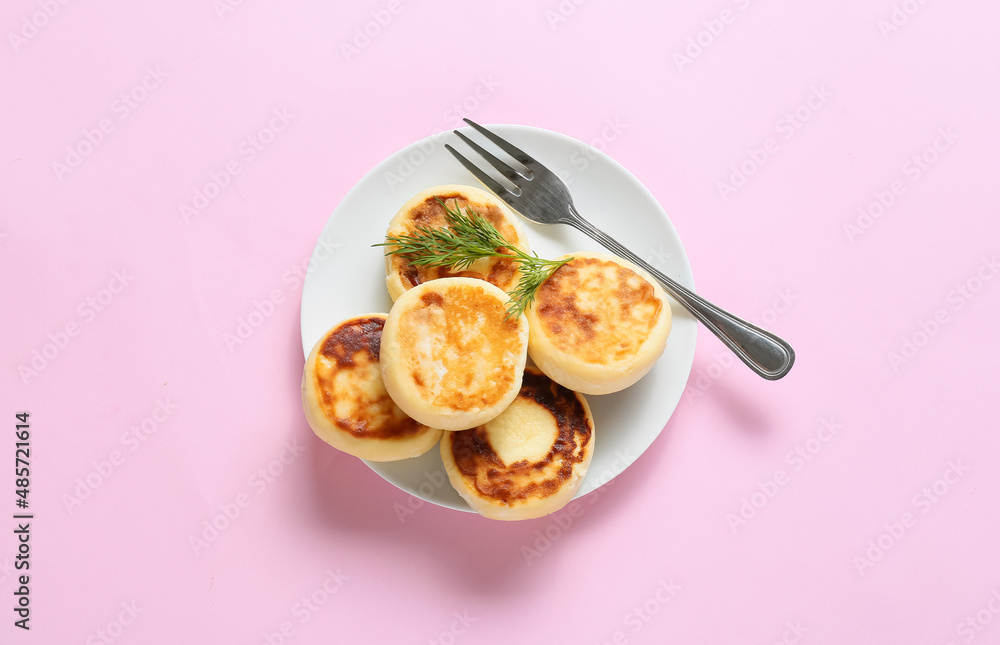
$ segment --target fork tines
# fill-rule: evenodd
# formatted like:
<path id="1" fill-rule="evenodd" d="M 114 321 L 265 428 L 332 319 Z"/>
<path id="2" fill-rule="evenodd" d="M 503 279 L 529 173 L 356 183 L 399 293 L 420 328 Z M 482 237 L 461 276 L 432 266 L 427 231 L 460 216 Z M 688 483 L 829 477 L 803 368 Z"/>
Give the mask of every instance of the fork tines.
<path id="1" fill-rule="evenodd" d="M 491 153 L 459 131 L 454 131 L 464 142 L 484 159 L 487 163 L 510 183 L 510 187 L 501 184 L 457 151 L 449 144 L 445 144 L 445 148 L 468 170 L 480 181 L 491 190 L 499 195 L 506 193 L 516 196 L 521 196 L 521 190 L 517 183 L 518 178 L 529 181 L 535 176 L 530 166 L 539 163 L 526 153 L 489 130 L 466 118 L 464 121 L 508 154 L 523 167 L 523 171 L 513 167 Z"/>

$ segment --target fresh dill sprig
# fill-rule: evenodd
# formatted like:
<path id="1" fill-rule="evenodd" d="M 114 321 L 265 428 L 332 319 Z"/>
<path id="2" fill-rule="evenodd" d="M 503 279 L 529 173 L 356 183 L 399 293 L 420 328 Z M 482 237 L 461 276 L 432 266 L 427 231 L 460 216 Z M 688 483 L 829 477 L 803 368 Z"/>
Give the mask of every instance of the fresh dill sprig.
<path id="1" fill-rule="evenodd" d="M 514 290 L 509 293 L 510 299 L 507 304 L 507 317 L 516 317 L 521 315 L 533 300 L 537 289 L 552 273 L 572 258 L 560 260 L 548 260 L 525 252 L 510 243 L 490 222 L 467 206 L 464 215 L 457 204 L 453 211 L 439 198 L 435 198 L 446 209 L 447 228 L 417 227 L 415 233 L 396 236 L 387 236 L 386 242 L 373 245 L 392 247 L 386 254 L 404 256 L 416 267 L 449 267 L 460 271 L 469 268 L 476 260 L 495 257 L 512 260 L 520 265 L 521 277 Z"/>

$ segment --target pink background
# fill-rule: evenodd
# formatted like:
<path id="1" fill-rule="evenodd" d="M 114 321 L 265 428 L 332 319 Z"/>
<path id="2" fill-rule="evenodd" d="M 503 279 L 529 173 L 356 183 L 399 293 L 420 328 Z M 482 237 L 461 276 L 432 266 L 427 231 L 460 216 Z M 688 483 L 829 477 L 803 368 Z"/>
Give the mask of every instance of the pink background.
<path id="1" fill-rule="evenodd" d="M 551 2 L 464 3 L 189 0 L 165 3 L 10 0 L 0 12 L 0 292 L 4 308 L 0 463 L 0 640 L 5 643 L 405 643 L 900 643 L 1000 643 L 1000 522 L 998 518 L 998 234 L 996 194 L 1000 101 L 996 2 L 847 1 L 819 3 L 746 0 L 654 3 Z M 417 139 L 455 126 L 463 113 L 482 123 L 520 123 L 555 130 L 605 149 L 655 194 L 683 238 L 700 293 L 789 339 L 798 352 L 796 367 L 782 382 L 766 382 L 730 360 L 721 343 L 702 329 L 688 391 L 658 441 L 622 476 L 556 517 L 508 525 L 420 503 L 313 437 L 299 409 L 301 269 L 338 200 L 374 165 Z M 14 629 L 14 413 L 31 412 L 31 632 Z M 242 344 L 225 341 L 259 305 L 269 313 Z M 200 202 L 214 175 L 225 186 Z"/>

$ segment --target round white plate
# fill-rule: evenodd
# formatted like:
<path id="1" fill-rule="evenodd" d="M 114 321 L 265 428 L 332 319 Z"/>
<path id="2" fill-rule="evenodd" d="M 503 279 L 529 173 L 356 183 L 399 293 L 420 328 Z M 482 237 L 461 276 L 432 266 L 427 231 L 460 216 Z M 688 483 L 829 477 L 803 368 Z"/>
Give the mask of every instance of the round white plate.
<path id="1" fill-rule="evenodd" d="M 301 309 L 301 334 L 305 356 L 327 330 L 348 317 L 371 312 L 388 312 L 392 303 L 385 286 L 383 250 L 371 245 L 382 242 L 390 219 L 413 194 L 442 183 L 481 186 L 444 148 L 445 142 L 476 158 L 453 133 L 439 133 L 404 148 L 375 167 L 345 196 L 330 218 L 317 242 L 305 281 Z M 680 239 L 660 205 L 637 179 L 605 154 L 570 137 L 542 129 L 515 125 L 488 125 L 491 129 L 560 175 L 569 185 L 579 213 L 676 281 L 693 289 L 691 270 Z M 595 421 L 595 450 L 590 470 L 577 496 L 586 494 L 613 479 L 638 458 L 659 435 L 679 402 L 692 366 L 698 324 L 690 314 L 671 299 L 673 325 L 664 354 L 644 378 L 626 390 L 609 395 L 587 396 Z M 398 462 L 366 462 L 374 471 L 399 488 L 422 499 L 449 508 L 472 512 L 448 482 L 437 447 L 420 457 Z M 532 250 L 549 258 L 576 251 L 603 250 L 596 242 L 567 226 L 542 226 L 523 220 Z M 482 142 L 483 138 L 465 127 L 469 137 Z"/>

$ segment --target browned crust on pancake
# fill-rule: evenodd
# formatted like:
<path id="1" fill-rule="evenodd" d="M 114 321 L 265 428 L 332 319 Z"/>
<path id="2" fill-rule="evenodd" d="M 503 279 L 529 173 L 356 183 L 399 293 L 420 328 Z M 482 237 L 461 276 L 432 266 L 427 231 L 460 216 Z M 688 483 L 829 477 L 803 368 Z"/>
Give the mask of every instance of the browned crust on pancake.
<path id="1" fill-rule="evenodd" d="M 651 284 L 633 270 L 617 263 L 597 258 L 576 258 L 558 269 L 541 285 L 536 294 L 536 312 L 547 336 L 557 349 L 591 363 L 599 363 L 623 360 L 638 353 L 662 314 L 662 303 Z M 618 310 L 605 309 L 581 310 L 580 305 L 580 294 L 584 292 L 603 292 L 616 297 Z M 607 280 L 601 271 L 584 270 L 601 266 L 615 268 L 614 280 Z M 643 306 L 650 309 L 653 315 L 635 317 L 636 309 Z"/>
<path id="2" fill-rule="evenodd" d="M 355 318 L 337 327 L 327 335 L 316 357 L 314 384 L 322 412 L 331 423 L 359 439 L 401 439 L 414 436 L 428 428 L 403 413 L 384 390 L 377 399 L 372 400 L 363 393 L 351 389 L 337 388 L 336 381 L 338 373 L 343 370 L 369 370 L 378 376 L 379 352 L 384 319 L 380 317 Z M 367 418 L 337 417 L 336 403 L 351 399 L 354 409 L 363 409 Z"/>
<path id="3" fill-rule="evenodd" d="M 478 374 L 474 369 L 452 363 L 439 381 L 427 384 L 415 368 L 410 375 L 412 382 L 420 391 L 421 398 L 432 401 L 435 406 L 460 411 L 493 406 L 514 388 L 518 375 L 500 358 L 509 353 L 515 356 L 524 350 L 521 337 L 521 321 L 517 318 L 507 318 L 504 304 L 480 287 L 452 285 L 446 288 L 444 295 L 434 292 L 421 294 L 421 306 L 404 313 L 399 320 L 400 346 L 414 347 L 427 330 L 422 323 L 430 317 L 429 309 L 445 308 L 448 325 L 435 332 L 443 332 L 435 359 L 441 360 L 460 361 L 469 356 L 470 361 L 484 356 L 497 358 L 489 375 Z M 474 376 L 487 377 L 480 379 L 481 387 L 475 387 Z M 432 388 L 439 389 L 438 395 L 433 395 Z M 475 330 L 473 334 L 465 333 L 470 329 Z"/>
<path id="4" fill-rule="evenodd" d="M 495 227 L 508 241 L 517 240 L 517 232 L 498 207 L 494 204 L 471 204 L 459 193 L 449 193 L 429 197 L 408 212 L 409 220 L 389 231 L 393 235 L 415 234 L 418 227 L 437 228 L 447 227 L 446 210 L 438 201 L 440 197 L 451 209 L 460 208 L 463 212 L 468 207 Z M 409 289 L 426 281 L 446 277 L 469 277 L 483 279 L 505 290 L 509 288 L 519 269 L 515 261 L 498 258 L 491 260 L 488 273 L 469 270 L 456 271 L 445 267 L 417 267 L 411 264 L 408 258 L 400 255 L 395 255 L 390 258 L 391 268 L 398 273 L 404 288 Z M 509 253 L 506 249 L 500 252 Z"/>
<path id="5" fill-rule="evenodd" d="M 349 324 L 342 325 L 327 335 L 318 354 L 336 362 L 339 369 L 354 367 L 359 359 L 377 362 L 379 358 L 379 353 L 381 334 L 384 323 L 383 319 L 376 317 L 353 319 Z"/>
<path id="6" fill-rule="evenodd" d="M 557 421 L 558 437 L 547 455 L 538 461 L 521 460 L 511 464 L 504 464 L 492 447 L 484 426 L 451 433 L 451 450 L 458 472 L 482 496 L 508 505 L 531 498 L 546 497 L 555 493 L 572 477 L 575 466 L 584 461 L 593 433 L 592 422 L 579 395 L 553 381 L 535 369 L 529 368 L 524 373 L 519 397 L 527 398 L 546 408 Z M 550 471 L 555 474 L 538 481 L 534 481 L 539 471 Z"/>

